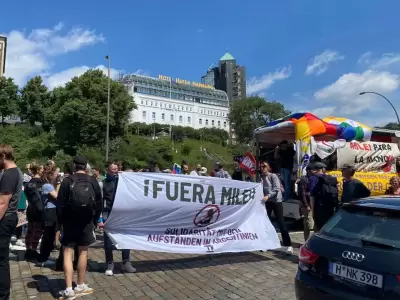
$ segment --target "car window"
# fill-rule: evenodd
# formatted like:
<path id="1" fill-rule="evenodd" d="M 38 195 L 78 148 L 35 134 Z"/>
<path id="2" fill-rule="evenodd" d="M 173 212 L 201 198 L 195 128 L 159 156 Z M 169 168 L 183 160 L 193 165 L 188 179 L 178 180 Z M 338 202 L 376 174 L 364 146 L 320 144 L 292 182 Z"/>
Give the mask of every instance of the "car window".
<path id="1" fill-rule="evenodd" d="M 337 238 L 354 241 L 359 240 L 365 240 L 395 246 L 396 248 L 400 248 L 400 217 L 392 214 L 384 212 L 370 211 L 352 211 L 342 210 L 332 217 L 321 230 L 321 234 Z"/>

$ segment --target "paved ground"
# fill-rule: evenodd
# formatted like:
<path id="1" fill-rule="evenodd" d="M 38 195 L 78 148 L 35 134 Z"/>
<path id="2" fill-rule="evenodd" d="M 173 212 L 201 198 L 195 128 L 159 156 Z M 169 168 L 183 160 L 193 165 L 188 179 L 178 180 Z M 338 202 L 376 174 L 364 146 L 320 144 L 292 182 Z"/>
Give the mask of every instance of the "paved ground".
<path id="1" fill-rule="evenodd" d="M 295 299 L 293 283 L 297 262 L 297 255 L 289 256 L 276 252 L 261 252 L 215 255 L 177 255 L 149 252 L 132 252 L 132 261 L 137 270 L 137 274 L 116 274 L 112 277 L 104 276 L 104 254 L 101 248 L 101 241 L 90 250 L 89 255 L 90 259 L 87 280 L 91 287 L 95 289 L 95 293 L 89 296 L 85 296 L 79 299 L 96 299 L 100 300 L 109 299 L 115 300 L 120 299 L 209 299 L 271 299 L 290 300 Z M 63 274 L 47 268 L 39 268 L 22 260 L 14 259 L 11 262 L 12 292 L 11 300 L 34 299 L 55 299 L 59 290 L 64 288 Z M 303 235 L 299 233 L 291 233 L 296 253 L 303 240 Z M 120 262 L 121 256 L 115 251 L 115 260 Z"/>

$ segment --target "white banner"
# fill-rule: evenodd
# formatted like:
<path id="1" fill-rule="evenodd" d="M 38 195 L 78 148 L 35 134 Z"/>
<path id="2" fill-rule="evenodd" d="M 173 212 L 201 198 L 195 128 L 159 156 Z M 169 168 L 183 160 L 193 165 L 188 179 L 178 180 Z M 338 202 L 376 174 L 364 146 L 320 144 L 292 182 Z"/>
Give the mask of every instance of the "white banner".
<path id="1" fill-rule="evenodd" d="M 338 164 L 338 168 L 340 168 L 345 164 L 350 164 L 355 166 L 357 171 L 373 171 L 392 172 L 396 172 L 396 157 L 400 157 L 400 152 L 398 146 L 393 143 L 369 142 L 361 142 L 353 141 L 345 144 L 346 146 L 337 150 Z"/>
<path id="2" fill-rule="evenodd" d="M 105 230 L 118 249 L 127 249 L 174 253 L 200 254 L 264 250 L 281 248 L 280 242 L 275 229 L 267 217 L 263 200 L 262 186 L 260 183 L 242 182 L 219 178 L 151 173 L 130 173 L 126 172 L 120 174 L 115 200 L 112 211 L 105 225 Z"/>

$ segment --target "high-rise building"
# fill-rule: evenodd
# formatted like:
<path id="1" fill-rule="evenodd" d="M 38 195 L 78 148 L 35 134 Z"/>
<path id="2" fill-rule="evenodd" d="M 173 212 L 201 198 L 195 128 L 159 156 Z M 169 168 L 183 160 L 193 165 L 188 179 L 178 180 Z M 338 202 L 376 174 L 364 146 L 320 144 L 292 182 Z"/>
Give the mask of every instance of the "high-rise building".
<path id="1" fill-rule="evenodd" d="M 219 67 L 209 68 L 205 76 L 202 77 L 202 83 L 213 85 L 217 89 L 225 91 L 227 94 L 230 102 L 240 99 L 246 99 L 246 80 L 245 67 L 237 65 L 236 59 L 228 52 L 219 60 Z"/>

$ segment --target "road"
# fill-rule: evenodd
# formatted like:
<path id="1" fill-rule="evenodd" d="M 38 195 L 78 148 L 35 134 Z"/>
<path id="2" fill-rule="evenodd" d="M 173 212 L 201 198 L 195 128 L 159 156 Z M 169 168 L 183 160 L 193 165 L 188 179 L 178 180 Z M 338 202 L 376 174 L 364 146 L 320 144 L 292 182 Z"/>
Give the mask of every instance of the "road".
<path id="1" fill-rule="evenodd" d="M 127 274 L 117 273 L 111 277 L 104 275 L 105 266 L 102 248 L 102 242 L 98 241 L 90 250 L 87 283 L 96 290 L 94 294 L 79 299 L 115 300 L 120 299 L 158 300 L 165 299 L 242 299 L 250 300 L 255 299 L 295 300 L 293 284 L 297 261 L 297 255 L 290 256 L 279 252 L 257 252 L 233 254 L 209 255 L 183 255 L 148 252 L 138 252 L 132 251 L 132 263 L 137 269 L 137 274 Z M 54 299 L 60 290 L 64 288 L 63 274 L 47 268 L 40 268 L 31 263 L 15 258 L 11 260 L 12 295 L 11 300 L 34 299 Z M 296 253 L 303 240 L 303 233 L 291 233 Z M 121 258 L 119 253 L 115 251 L 115 260 L 120 262 Z"/>

